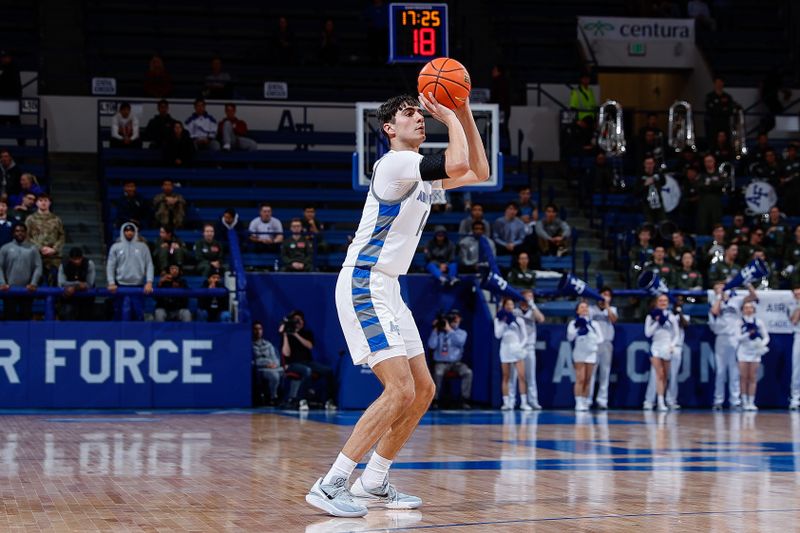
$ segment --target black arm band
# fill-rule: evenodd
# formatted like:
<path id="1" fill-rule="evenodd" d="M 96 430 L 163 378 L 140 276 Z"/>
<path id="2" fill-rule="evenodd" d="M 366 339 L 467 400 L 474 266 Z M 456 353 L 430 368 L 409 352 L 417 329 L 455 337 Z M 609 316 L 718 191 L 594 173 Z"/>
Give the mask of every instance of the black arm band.
<path id="1" fill-rule="evenodd" d="M 445 155 L 442 151 L 442 153 L 430 155 L 424 155 L 419 164 L 420 173 L 422 181 L 431 181 L 447 179 L 448 176 L 445 169 Z"/>

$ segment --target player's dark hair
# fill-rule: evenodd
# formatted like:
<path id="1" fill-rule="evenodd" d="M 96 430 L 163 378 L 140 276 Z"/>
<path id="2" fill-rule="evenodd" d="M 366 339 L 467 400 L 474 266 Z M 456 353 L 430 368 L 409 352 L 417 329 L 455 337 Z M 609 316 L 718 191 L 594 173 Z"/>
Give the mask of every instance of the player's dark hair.
<path id="1" fill-rule="evenodd" d="M 609 292 L 613 297 L 614 292 L 612 288 L 611 287 L 606 285 L 601 288 L 600 293 Z"/>
<path id="2" fill-rule="evenodd" d="M 130 103 L 126 102 L 122 102 L 119 107 L 119 110 L 127 109 L 130 110 L 131 108 L 131 107 Z"/>
<path id="3" fill-rule="evenodd" d="M 485 232 L 485 226 L 484 222 L 480 221 L 474 221 L 471 226 L 473 230 L 477 227 L 480 226 Z"/>
<path id="4" fill-rule="evenodd" d="M 271 204 L 266 202 L 261 202 L 263 203 L 259 204 L 259 210 L 263 209 L 263 208 L 267 207 L 271 208 Z"/>
<path id="5" fill-rule="evenodd" d="M 419 102 L 417 98 L 408 94 L 404 94 L 390 98 L 377 109 L 377 116 L 382 132 L 386 135 L 382 127 L 385 123 L 395 123 L 395 116 L 398 111 L 409 106 L 420 106 Z"/>
<path id="6" fill-rule="evenodd" d="M 545 209 L 546 210 L 551 208 L 555 211 L 558 212 L 558 208 L 553 202 L 546 204 Z"/>
<path id="7" fill-rule="evenodd" d="M 519 210 L 519 207 L 517 203 L 513 201 L 506 203 L 505 209 L 508 209 L 509 207 L 513 207 L 514 209 Z"/>

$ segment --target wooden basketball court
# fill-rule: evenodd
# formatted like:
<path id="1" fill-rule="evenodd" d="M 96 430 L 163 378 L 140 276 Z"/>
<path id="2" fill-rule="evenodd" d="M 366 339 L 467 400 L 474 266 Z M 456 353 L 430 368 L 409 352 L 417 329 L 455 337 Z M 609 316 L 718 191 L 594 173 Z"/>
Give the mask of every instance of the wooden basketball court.
<path id="1" fill-rule="evenodd" d="M 420 495 L 426 503 L 419 511 L 373 511 L 363 519 L 333 519 L 308 506 L 302 498 L 312 482 L 326 471 L 360 413 L 285 413 L 269 411 L 157 412 L 72 413 L 51 412 L 3 416 L 0 434 L 0 471 L 3 512 L 0 516 L 0 531 L 367 531 L 431 529 L 461 531 L 735 531 L 796 531 L 800 522 L 800 413 L 779 412 L 739 413 L 688 412 L 663 414 L 628 411 L 581 414 L 566 411 L 523 414 L 489 411 L 429 413 L 393 467 L 391 478 L 400 490 Z"/>

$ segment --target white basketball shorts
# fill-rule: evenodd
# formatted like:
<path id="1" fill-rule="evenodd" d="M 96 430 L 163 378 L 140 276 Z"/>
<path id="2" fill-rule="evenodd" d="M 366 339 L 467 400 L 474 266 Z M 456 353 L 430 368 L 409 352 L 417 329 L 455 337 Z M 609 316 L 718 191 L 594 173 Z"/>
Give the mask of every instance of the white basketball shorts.
<path id="1" fill-rule="evenodd" d="M 338 316 L 354 365 L 367 364 L 371 367 L 391 357 L 402 356 L 410 358 L 424 353 L 424 347 L 411 312 L 401 297 L 399 278 L 386 275 L 376 270 L 353 267 L 342 267 L 336 285 L 335 296 Z"/>

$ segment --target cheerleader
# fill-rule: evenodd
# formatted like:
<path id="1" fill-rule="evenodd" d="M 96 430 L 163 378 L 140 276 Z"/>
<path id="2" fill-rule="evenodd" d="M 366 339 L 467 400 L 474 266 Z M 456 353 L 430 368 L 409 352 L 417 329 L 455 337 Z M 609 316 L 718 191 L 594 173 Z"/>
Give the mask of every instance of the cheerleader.
<path id="1" fill-rule="evenodd" d="M 514 410 L 514 399 L 509 394 L 509 378 L 512 365 L 516 367 L 520 393 L 520 409 L 524 411 L 531 411 L 532 409 L 528 403 L 526 391 L 527 387 L 525 376 L 525 365 L 526 351 L 525 347 L 527 340 L 526 326 L 522 317 L 515 316 L 514 311 L 515 307 L 514 300 L 505 297 L 494 321 L 495 335 L 500 341 L 500 348 L 499 352 L 502 371 L 502 383 L 501 388 L 503 396 L 503 403 L 502 410 Z"/>
<path id="2" fill-rule="evenodd" d="M 673 354 L 680 348 L 679 343 L 681 336 L 680 327 L 677 317 L 668 310 L 669 302 L 667 295 L 663 294 L 656 298 L 655 305 L 647 316 L 645 322 L 645 336 L 651 339 L 651 371 L 656 375 L 657 411 L 668 411 L 664 396 L 670 370 L 670 361 Z"/>
<path id="3" fill-rule="evenodd" d="M 576 377 L 574 389 L 576 411 L 588 411 L 591 403 L 589 396 L 589 385 L 597 359 L 598 347 L 604 340 L 601 329 L 589 319 L 589 305 L 583 301 L 576 306 L 576 317 L 570 321 L 567 327 L 567 340 L 574 343 L 572 351 Z"/>
<path id="4" fill-rule="evenodd" d="M 790 320 L 793 325 L 794 331 L 793 337 L 792 356 L 791 393 L 789 408 L 793 411 L 800 410 L 800 286 L 793 289 L 794 299 L 794 308 L 790 317 Z"/>
<path id="5" fill-rule="evenodd" d="M 669 367 L 668 382 L 666 393 L 666 403 L 669 410 L 678 410 L 681 408 L 677 401 L 678 391 L 678 379 L 682 358 L 682 349 L 685 337 L 685 329 L 688 325 L 688 321 L 683 314 L 681 306 L 675 306 L 673 311 L 678 321 L 680 327 L 678 331 L 677 349 L 673 352 Z M 656 373 L 650 371 L 644 405 L 644 410 L 648 411 L 652 409 L 656 402 Z"/>
<path id="6" fill-rule="evenodd" d="M 747 411 L 754 411 L 758 409 L 754 402 L 757 383 L 757 371 L 761 360 L 761 356 L 768 352 L 768 346 L 770 338 L 763 321 L 755 317 L 755 306 L 753 302 L 747 301 L 742 304 L 742 316 L 739 322 L 738 334 L 736 339 L 738 343 L 736 353 L 739 368 L 743 408 Z"/>
<path id="7" fill-rule="evenodd" d="M 514 314 L 522 317 L 526 326 L 527 340 L 525 344 L 526 355 L 525 364 L 525 378 L 528 385 L 527 396 L 528 404 L 535 410 L 541 410 L 541 406 L 538 401 L 538 389 L 536 379 L 536 359 L 537 323 L 543 323 L 545 318 L 534 302 L 534 294 L 529 288 L 520 292 L 526 300 L 520 302 L 519 307 Z M 516 390 L 517 374 L 516 367 L 512 365 L 509 383 L 509 394 L 513 402 L 516 397 Z"/>

